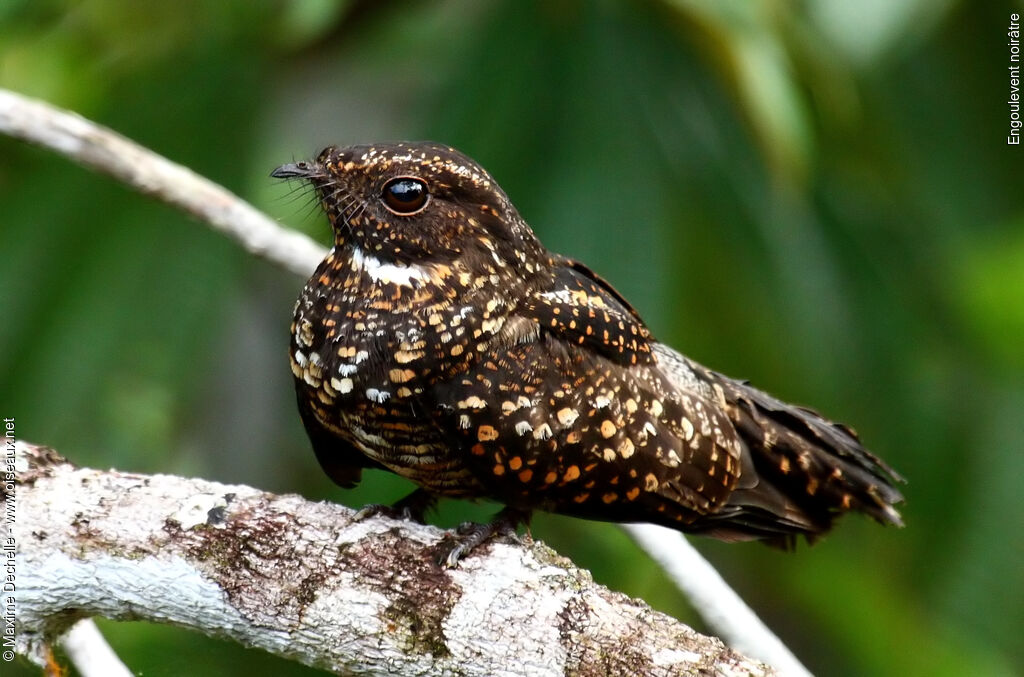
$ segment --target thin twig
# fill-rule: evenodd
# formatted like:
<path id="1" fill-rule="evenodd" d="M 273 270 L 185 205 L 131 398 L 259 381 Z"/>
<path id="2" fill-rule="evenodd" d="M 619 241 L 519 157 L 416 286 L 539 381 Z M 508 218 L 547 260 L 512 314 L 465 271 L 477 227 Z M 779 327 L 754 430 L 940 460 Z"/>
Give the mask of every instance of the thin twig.
<path id="1" fill-rule="evenodd" d="M 700 613 L 705 622 L 727 643 L 738 650 L 773 665 L 782 674 L 792 677 L 810 677 L 811 674 L 782 642 L 724 580 L 707 560 L 697 551 L 681 533 L 651 524 L 627 524 L 622 526 L 632 539 L 660 565 Z"/>
<path id="2" fill-rule="evenodd" d="M 102 635 L 92 619 L 83 619 L 74 625 L 60 641 L 71 662 L 82 677 L 132 677 L 133 673 L 124 665 Z"/>
<path id="3" fill-rule="evenodd" d="M 304 277 L 309 275 L 324 256 L 324 249 L 305 235 L 283 228 L 264 214 L 222 187 L 110 130 L 77 115 L 0 88 L 0 132 L 54 151 L 82 165 L 113 177 L 143 193 L 183 210 L 239 243 L 245 250 Z"/>

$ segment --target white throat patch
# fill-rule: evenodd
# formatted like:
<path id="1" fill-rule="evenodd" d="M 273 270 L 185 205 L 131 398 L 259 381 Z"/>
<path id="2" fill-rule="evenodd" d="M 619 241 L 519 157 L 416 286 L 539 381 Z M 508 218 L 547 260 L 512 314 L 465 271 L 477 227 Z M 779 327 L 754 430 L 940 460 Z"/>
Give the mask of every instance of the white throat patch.
<path id="1" fill-rule="evenodd" d="M 354 248 L 352 254 L 352 264 L 354 269 L 365 271 L 373 281 L 411 287 L 427 282 L 431 277 L 428 267 L 415 264 L 405 265 L 386 263 L 370 255 L 365 254 L 358 248 Z"/>

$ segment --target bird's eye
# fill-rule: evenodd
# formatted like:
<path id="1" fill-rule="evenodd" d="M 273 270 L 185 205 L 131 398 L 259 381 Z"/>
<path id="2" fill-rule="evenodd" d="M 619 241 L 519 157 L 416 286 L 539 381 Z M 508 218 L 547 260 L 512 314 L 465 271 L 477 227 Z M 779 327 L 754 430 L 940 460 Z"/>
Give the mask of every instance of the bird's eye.
<path id="1" fill-rule="evenodd" d="M 429 198 L 429 193 L 425 184 L 421 179 L 406 177 L 400 177 L 389 180 L 383 187 L 382 196 L 386 207 L 391 211 L 400 215 L 409 215 L 418 212 L 424 208 Z"/>

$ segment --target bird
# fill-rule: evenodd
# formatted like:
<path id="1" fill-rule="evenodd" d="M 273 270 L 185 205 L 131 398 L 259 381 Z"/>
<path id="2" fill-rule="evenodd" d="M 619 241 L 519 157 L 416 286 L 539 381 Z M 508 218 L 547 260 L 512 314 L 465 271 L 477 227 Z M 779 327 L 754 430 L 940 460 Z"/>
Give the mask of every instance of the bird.
<path id="1" fill-rule="evenodd" d="M 547 250 L 495 180 L 479 164 L 453 147 L 429 142 L 400 142 L 326 148 L 313 159 L 281 165 L 270 176 L 305 182 L 329 220 L 335 241 L 297 299 L 291 326 L 290 359 L 300 416 L 321 467 L 334 482 L 347 489 L 359 483 L 363 469 L 384 469 L 412 481 L 418 488 L 393 506 L 370 505 L 360 515 L 384 513 L 421 521 L 440 498 L 489 499 L 505 506 L 490 523 L 462 525 L 438 561 L 452 567 L 495 534 L 513 532 L 539 510 L 593 520 L 626 523 L 645 522 L 728 541 L 757 540 L 790 549 L 799 535 L 814 543 L 844 512 L 861 512 L 881 523 L 901 526 L 899 474 L 863 446 L 854 430 L 703 366 L 656 339 L 633 306 L 606 281 L 581 262 Z"/>

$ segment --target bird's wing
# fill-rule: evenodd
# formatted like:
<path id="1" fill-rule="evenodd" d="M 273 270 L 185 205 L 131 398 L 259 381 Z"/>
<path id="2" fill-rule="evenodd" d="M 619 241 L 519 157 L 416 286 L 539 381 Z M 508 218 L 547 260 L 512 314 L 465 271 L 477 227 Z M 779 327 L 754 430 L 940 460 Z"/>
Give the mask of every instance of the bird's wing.
<path id="1" fill-rule="evenodd" d="M 381 468 L 382 466 L 358 450 L 347 441 L 339 429 L 330 430 L 319 418 L 329 419 L 329 415 L 323 411 L 319 417 L 313 412 L 311 401 L 300 393 L 298 400 L 299 413 L 319 464 L 330 479 L 340 486 L 346 488 L 352 488 L 359 483 L 363 468 Z"/>
<path id="2" fill-rule="evenodd" d="M 612 288 L 581 265 L 565 260 L 556 270 L 551 286 L 521 298 L 469 369 L 431 392 L 440 428 L 455 433 L 450 442 L 469 452 L 466 456 L 476 477 L 492 496 L 516 507 L 543 509 L 597 519 L 662 523 L 684 529 L 724 506 L 739 477 L 740 441 L 723 411 L 706 400 L 701 392 L 678 389 L 659 371 L 650 334 L 631 307 Z"/>
<path id="3" fill-rule="evenodd" d="M 655 360 L 651 354 L 651 335 L 635 310 L 612 286 L 581 263 L 567 258 L 556 259 L 555 273 L 549 287 L 537 291 L 526 298 L 520 311 L 523 316 L 537 323 L 543 331 L 562 340 L 594 352 L 617 364 L 628 365 L 652 364 Z"/>
<path id="4" fill-rule="evenodd" d="M 596 327 L 624 327 L 642 339 L 635 350 L 630 343 L 620 353 L 621 341 L 602 341 L 590 335 L 585 345 L 622 364 L 656 364 L 655 370 L 668 382 L 660 387 L 664 403 L 682 402 L 682 412 L 669 417 L 665 424 L 684 418 L 697 423 L 702 413 L 696 407 L 712 412 L 719 424 L 713 427 L 721 449 L 733 449 L 740 477 L 727 499 L 714 505 L 717 509 L 706 522 L 706 530 L 722 538 L 765 538 L 787 546 L 791 532 L 819 533 L 828 529 L 836 515 L 852 510 L 861 511 L 884 523 L 903 524 L 893 505 L 903 500 L 901 494 L 893 485 L 903 479 L 861 445 L 855 433 L 848 427 L 828 420 L 812 410 L 783 402 L 745 383 L 712 371 L 653 339 L 632 307 L 611 286 L 583 265 L 567 260 L 557 278 L 566 288 L 583 287 L 598 294 L 601 306 L 612 308 L 608 314 L 598 314 Z M 702 459 L 698 453 L 690 461 L 701 465 Z M 564 307 L 554 317 L 565 317 Z"/>
<path id="5" fill-rule="evenodd" d="M 326 474 L 337 484 L 345 488 L 352 488 L 360 481 L 363 468 L 381 468 L 379 464 L 361 452 L 346 439 L 343 422 L 330 399 L 320 399 L 328 393 L 323 384 L 324 375 L 323 366 L 319 361 L 310 359 L 310 355 L 318 356 L 324 353 L 324 335 L 314 330 L 314 320 L 310 317 L 317 317 L 317 311 L 309 301 L 304 305 L 296 305 L 297 316 L 291 325 L 290 362 L 295 381 L 300 416 L 318 461 Z M 318 273 L 322 272 L 326 262 L 318 268 Z"/>

